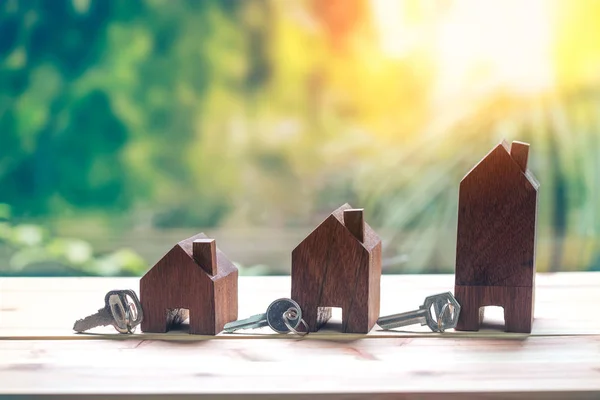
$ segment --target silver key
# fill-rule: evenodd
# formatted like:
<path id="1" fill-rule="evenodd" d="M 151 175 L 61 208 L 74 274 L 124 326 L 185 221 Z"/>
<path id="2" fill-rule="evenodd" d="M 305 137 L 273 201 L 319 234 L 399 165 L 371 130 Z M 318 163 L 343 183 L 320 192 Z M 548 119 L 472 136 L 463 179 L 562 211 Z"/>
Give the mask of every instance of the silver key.
<path id="1" fill-rule="evenodd" d="M 305 333 L 296 331 L 296 328 L 303 322 L 301 308 L 294 300 L 286 298 L 281 298 L 272 302 L 267 309 L 266 313 L 254 315 L 245 319 L 232 322 L 225 324 L 224 329 L 226 332 L 231 333 L 241 329 L 255 329 L 268 326 L 277 333 L 288 333 L 291 331 L 297 334 L 303 335 Z"/>
<path id="2" fill-rule="evenodd" d="M 457 323 L 461 307 L 450 291 L 430 296 L 425 299 L 424 304 L 420 306 L 418 310 L 382 317 L 379 318 L 377 322 L 380 327 L 385 330 L 419 323 L 422 325 L 427 325 L 433 332 L 443 332 L 447 329 L 455 328 Z"/>
<path id="3" fill-rule="evenodd" d="M 72 329 L 79 333 L 101 326 L 113 325 L 118 332 L 125 334 L 134 332 L 136 327 L 140 324 L 143 318 L 143 314 L 140 302 L 135 292 L 131 290 L 114 290 L 108 292 L 105 297 L 105 306 L 96 313 L 85 318 L 76 321 Z"/>

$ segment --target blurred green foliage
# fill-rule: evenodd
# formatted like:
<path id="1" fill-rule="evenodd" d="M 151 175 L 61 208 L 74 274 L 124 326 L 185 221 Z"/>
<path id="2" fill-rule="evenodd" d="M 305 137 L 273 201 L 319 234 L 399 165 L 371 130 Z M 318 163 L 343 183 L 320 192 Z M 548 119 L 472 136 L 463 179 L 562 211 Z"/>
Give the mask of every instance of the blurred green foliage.
<path id="1" fill-rule="evenodd" d="M 488 64 L 476 65 L 467 80 L 461 62 L 469 39 L 478 35 L 458 36 L 448 52 L 438 45 L 453 36 L 444 30 L 465 9 L 467 21 L 480 22 L 485 15 L 477 15 L 478 6 L 460 7 L 465 2 L 406 2 L 278 0 L 0 0 L 0 219 L 0 272 L 14 274 L 140 274 L 155 258 L 147 256 L 142 232 L 179 228 L 232 230 L 245 226 L 308 232 L 321 217 L 344 202 L 366 207 L 367 219 L 384 237 L 386 272 L 453 272 L 458 184 L 462 176 L 502 138 L 531 142 L 530 167 L 541 182 L 539 215 L 538 270 L 600 269 L 600 163 L 600 81 L 594 73 L 600 66 L 600 31 L 593 17 L 598 5 L 561 2 L 548 59 L 534 57 L 545 42 L 531 33 L 541 13 L 531 7 L 519 8 L 528 22 L 516 35 L 515 20 L 477 26 L 492 38 L 506 38 L 483 48 L 495 48 L 498 76 Z M 146 258 L 145 262 L 131 250 L 93 251 L 90 237 L 103 231 L 96 221 L 103 220 L 121 238 L 141 239 L 135 249 Z M 555 66 L 556 82 L 530 91 L 522 89 L 546 73 L 546 65 Z M 79 239 L 60 238 L 55 227 L 65 220 L 87 228 L 77 230 Z M 248 262 L 247 273 L 283 272 L 281 265 Z M 282 250 L 281 264 L 297 242 Z"/>
<path id="2" fill-rule="evenodd" d="M 7 1 L 0 3 L 0 133 L 0 172 L 1 200 L 13 206 L 15 214 L 21 216 L 55 215 L 69 208 L 81 209 L 126 210 L 137 200 L 152 197 L 164 214 L 156 218 L 159 224 L 188 224 L 215 225 L 229 208 L 226 193 L 215 184 L 220 174 L 206 165 L 192 175 L 183 159 L 193 144 L 195 118 L 191 116 L 201 111 L 198 104 L 214 86 L 226 88 L 239 84 L 225 66 L 211 64 L 210 60 L 222 58 L 224 46 L 235 45 L 236 37 L 225 29 L 215 29 L 235 7 L 214 1 L 187 2 L 127 1 Z M 182 205 L 201 201 L 204 211 L 182 212 Z"/>
<path id="3" fill-rule="evenodd" d="M 8 261 L 8 265 L 0 265 L 0 276 L 19 275 L 17 276 L 76 275 L 137 276 L 144 272 L 147 267 L 146 262 L 135 252 L 129 249 L 119 249 L 108 254 L 100 255 L 95 254 L 91 245 L 85 240 L 73 238 L 64 238 L 53 235 L 41 226 L 32 224 L 12 224 L 10 218 L 10 207 L 5 204 L 0 204 L 0 245 L 5 257 Z"/>

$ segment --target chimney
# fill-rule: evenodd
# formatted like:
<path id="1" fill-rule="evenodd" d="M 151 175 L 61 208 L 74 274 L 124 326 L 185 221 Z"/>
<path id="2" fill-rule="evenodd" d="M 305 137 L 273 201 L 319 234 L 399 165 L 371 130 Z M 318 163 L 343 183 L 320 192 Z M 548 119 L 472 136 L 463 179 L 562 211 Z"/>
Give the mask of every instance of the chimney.
<path id="1" fill-rule="evenodd" d="M 511 145 L 510 151 L 510 155 L 519 166 L 524 173 L 527 169 L 528 156 L 529 148 L 529 144 L 527 143 L 517 141 L 513 141 Z"/>
<path id="2" fill-rule="evenodd" d="M 343 214 L 344 218 L 344 224 L 346 227 L 360 242 L 364 242 L 364 226 L 363 209 L 346 209 Z"/>
<path id="3" fill-rule="evenodd" d="M 216 243 L 215 239 L 206 239 L 198 239 L 194 240 L 192 248 L 193 252 L 193 257 L 197 264 L 209 274 L 212 275 L 217 275 L 217 256 Z"/>

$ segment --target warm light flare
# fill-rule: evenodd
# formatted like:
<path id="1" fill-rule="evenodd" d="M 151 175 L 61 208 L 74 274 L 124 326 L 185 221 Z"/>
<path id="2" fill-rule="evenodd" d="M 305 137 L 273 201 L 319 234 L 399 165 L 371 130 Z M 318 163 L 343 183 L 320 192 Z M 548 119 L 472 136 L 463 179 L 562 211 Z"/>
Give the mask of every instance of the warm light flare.
<path id="1" fill-rule="evenodd" d="M 480 83 L 503 87 L 520 92 L 535 92 L 549 88 L 553 83 L 553 68 L 551 54 L 551 31 L 548 3 L 543 0 L 533 0 L 522 2 L 514 0 L 502 1 L 461 0 L 454 3 L 447 13 L 439 28 L 437 54 L 440 70 L 440 83 L 444 89 L 452 91 L 467 83 Z"/>
<path id="2" fill-rule="evenodd" d="M 509 89 L 514 92 L 525 93 L 538 92 L 554 86 L 554 71 L 552 59 L 553 30 L 550 3 L 543 0 L 518 1 L 514 0 L 502 1 L 460 0 L 441 3 L 436 7 L 431 7 L 431 3 L 422 3 L 420 12 L 414 12 L 415 4 L 409 1 L 387 0 L 371 0 L 373 15 L 378 29 L 382 51 L 387 57 L 396 58 L 407 55 L 410 50 L 424 48 L 431 56 L 438 69 L 438 95 L 445 96 L 459 93 L 467 86 L 477 86 Z M 413 11 L 407 17 L 407 10 Z"/>
<path id="3" fill-rule="evenodd" d="M 399 1 L 381 0 L 371 0 L 372 10 L 377 27 L 383 53 L 389 57 L 396 58 L 404 56 L 409 49 L 414 45 L 414 32 L 407 27 L 406 15 L 403 11 L 403 2 Z"/>

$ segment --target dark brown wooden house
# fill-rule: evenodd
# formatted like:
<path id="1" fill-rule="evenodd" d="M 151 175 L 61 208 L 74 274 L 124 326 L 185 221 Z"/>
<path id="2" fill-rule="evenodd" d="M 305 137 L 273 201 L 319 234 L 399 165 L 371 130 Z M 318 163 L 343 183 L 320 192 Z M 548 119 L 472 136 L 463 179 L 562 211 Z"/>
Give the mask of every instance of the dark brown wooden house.
<path id="1" fill-rule="evenodd" d="M 324 221 L 301 243 L 292 251 L 292 298 L 299 304 L 310 331 L 314 332 L 331 317 L 331 307 L 342 307 L 342 331 L 350 333 L 367 333 L 373 328 L 379 315 L 380 304 L 381 240 L 368 224 L 363 221 L 363 209 L 352 209 L 351 205 L 346 204 L 336 210 Z"/>
<path id="2" fill-rule="evenodd" d="M 457 330 L 478 330 L 485 306 L 499 306 L 504 307 L 505 327 L 508 332 L 531 332 L 534 306 L 536 222 L 538 182 L 527 168 L 529 144 L 514 141 L 511 146 L 503 141 L 484 157 L 460 182 L 455 285 L 455 297 L 462 306 Z"/>
<path id="3" fill-rule="evenodd" d="M 140 280 L 140 299 L 144 313 L 144 317 L 141 327 L 144 332 L 165 332 L 174 324 L 182 322 L 189 316 L 189 332 L 193 334 L 215 335 L 223 330 L 224 324 L 237 319 L 238 305 L 238 270 L 217 247 L 215 240 L 201 233 L 178 243 L 153 267 Z"/>

